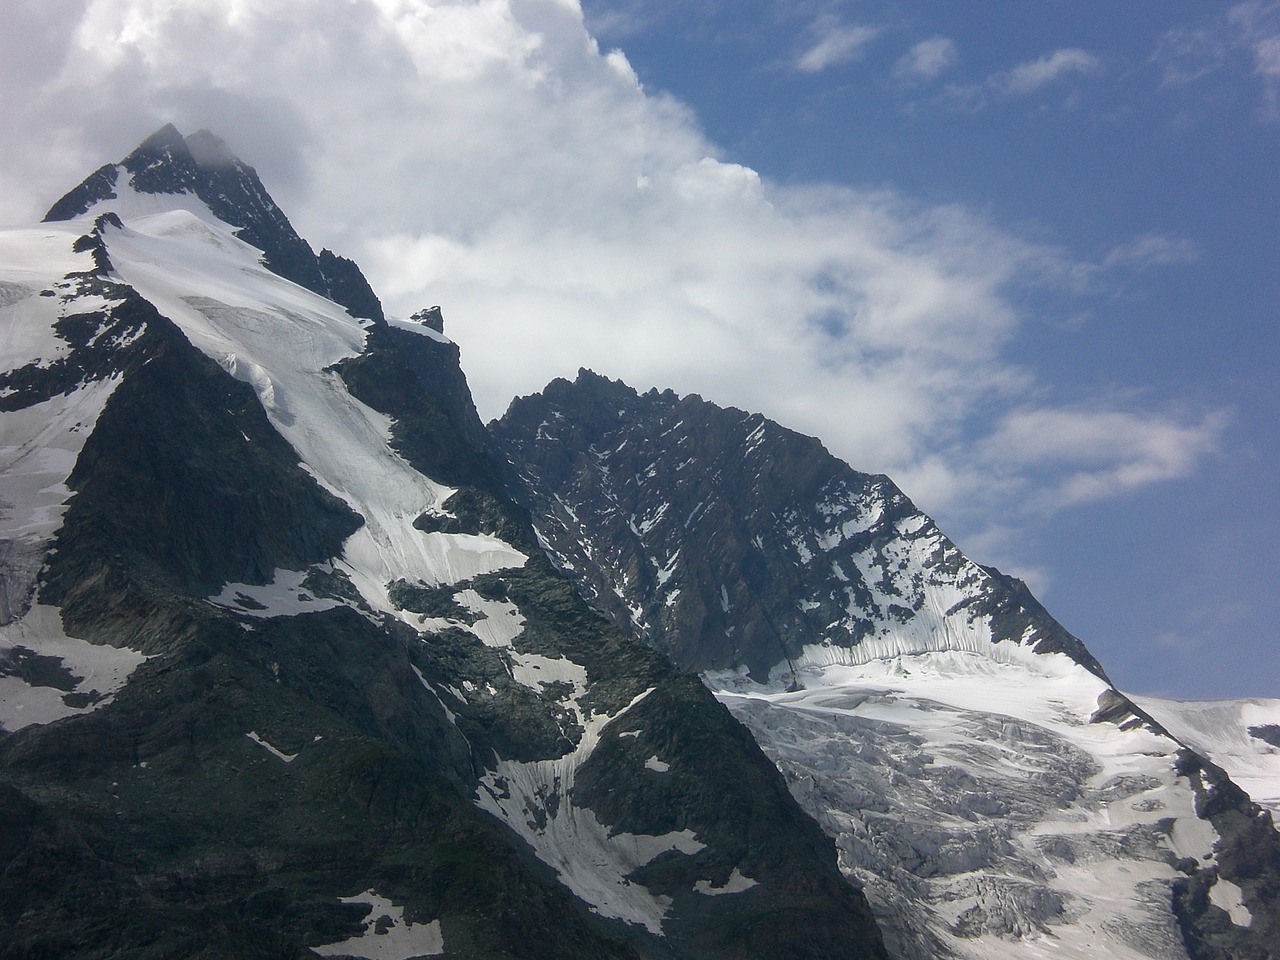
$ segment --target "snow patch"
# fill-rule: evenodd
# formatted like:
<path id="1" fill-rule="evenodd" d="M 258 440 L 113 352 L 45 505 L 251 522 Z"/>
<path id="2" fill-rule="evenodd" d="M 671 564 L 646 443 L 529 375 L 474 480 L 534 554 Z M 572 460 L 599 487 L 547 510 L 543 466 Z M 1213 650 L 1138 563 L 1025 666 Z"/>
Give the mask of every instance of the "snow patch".
<path id="1" fill-rule="evenodd" d="M 296 615 L 323 611 L 345 604 L 341 601 L 325 597 L 314 597 L 302 586 L 308 572 L 277 569 L 270 584 L 227 583 L 219 593 L 206 599 L 211 604 L 247 616 L 262 618 Z"/>
<path id="2" fill-rule="evenodd" d="M 274 746 L 269 743 L 254 731 L 250 731 L 245 736 L 262 747 L 271 754 L 287 764 L 293 761 L 299 754 L 286 754 Z"/>
<path id="3" fill-rule="evenodd" d="M 578 717 L 585 731 L 575 752 L 558 759 L 522 763 L 503 760 L 483 777 L 475 799 L 480 807 L 506 823 L 532 846 L 539 857 L 556 871 L 562 883 L 600 915 L 643 926 L 652 933 L 661 935 L 662 923 L 672 902 L 671 898 L 650 892 L 645 886 L 627 880 L 628 875 L 661 854 L 674 850 L 691 856 L 705 847 L 689 829 L 657 836 L 614 833 L 590 810 L 573 803 L 573 787 L 577 768 L 592 754 L 605 727 L 623 717 L 652 691 L 651 687 L 613 716 L 598 714 Z"/>
<path id="4" fill-rule="evenodd" d="M 380 896 L 371 889 L 358 896 L 339 898 L 342 903 L 367 903 L 371 909 L 362 934 L 344 941 L 311 948 L 314 953 L 323 956 L 347 956 L 363 958 L 367 960 L 410 960 L 417 957 L 443 955 L 444 945 L 440 921 L 434 920 L 426 924 L 405 922 L 402 906 L 395 905 L 390 899 Z"/>
<path id="5" fill-rule="evenodd" d="M 438 342 L 447 344 L 452 342 L 447 336 L 422 323 L 407 319 L 391 317 L 387 317 L 386 321 L 390 326 L 416 334 Z"/>
<path id="6" fill-rule="evenodd" d="M 464 627 L 480 639 L 486 646 L 498 648 L 510 648 L 514 640 L 523 632 L 525 621 L 517 606 L 509 601 L 491 600 L 484 598 L 476 590 L 468 589 L 454 594 L 455 601 L 481 618 L 475 624 Z"/>
<path id="7" fill-rule="evenodd" d="M 695 883 L 694 888 L 695 892 L 712 896 L 719 896 L 744 892 L 758 885 L 758 881 L 744 876 L 736 866 L 723 886 L 713 886 L 710 880 L 700 880 Z"/>
<path id="8" fill-rule="evenodd" d="M 1251 926 L 1253 918 L 1251 913 L 1243 902 L 1243 892 L 1237 885 L 1220 877 L 1218 877 L 1209 891 L 1209 899 L 1212 904 L 1228 913 L 1233 924 L 1246 928 Z"/>
<path id="9" fill-rule="evenodd" d="M 59 608 L 35 603 L 22 619 L 0 627 L 0 667 L 28 651 L 36 656 L 54 658 L 77 679 L 71 690 L 32 685 L 17 675 L 0 675 L 0 727 L 11 732 L 30 725 L 49 723 L 67 717 L 90 712 L 109 703 L 147 656 L 133 649 L 95 644 L 67 636 L 63 629 Z"/>

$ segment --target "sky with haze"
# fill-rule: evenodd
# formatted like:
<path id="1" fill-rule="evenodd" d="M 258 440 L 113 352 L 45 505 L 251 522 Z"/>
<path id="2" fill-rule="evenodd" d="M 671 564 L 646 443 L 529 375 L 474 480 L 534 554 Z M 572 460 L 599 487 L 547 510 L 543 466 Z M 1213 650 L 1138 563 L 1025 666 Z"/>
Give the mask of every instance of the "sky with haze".
<path id="1" fill-rule="evenodd" d="M 7 0 L 0 15 L 0 226 L 27 224 L 99 164 L 118 160 L 163 123 L 217 132 L 251 165 L 306 239 L 357 260 L 392 314 L 440 303 L 484 418 L 499 416 L 510 399 L 584 366 L 641 388 L 668 388 L 761 413 L 821 440 L 858 470 L 887 473 L 973 557 L 1027 579 L 1052 613 L 1085 641 L 1124 690 L 1181 697 L 1280 696 L 1280 632 L 1271 602 L 1280 584 L 1280 0 L 1193 2 L 716 0 Z"/>

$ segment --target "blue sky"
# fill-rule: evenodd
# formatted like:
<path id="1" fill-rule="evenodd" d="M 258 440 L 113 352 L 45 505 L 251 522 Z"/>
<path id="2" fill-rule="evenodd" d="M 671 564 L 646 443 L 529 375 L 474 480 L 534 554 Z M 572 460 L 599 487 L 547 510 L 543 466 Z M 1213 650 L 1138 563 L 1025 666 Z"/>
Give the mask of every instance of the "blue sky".
<path id="1" fill-rule="evenodd" d="M 1280 0 L 1220 4 L 1019 2 L 864 4 L 806 0 L 425 0 L 23 0 L 5 6 L 0 41 L 0 225 L 29 223 L 92 168 L 120 157 L 164 122 L 216 131 L 257 170 L 306 238 L 358 260 L 393 313 L 440 303 L 483 415 L 498 416 L 510 399 L 580 367 L 761 412 L 823 441 L 858 469 L 888 473 L 976 559 L 1024 577 L 1128 690 L 1193 697 L 1280 695 L 1272 595 L 1280 585 L 1277 403 L 1280 224 Z"/>

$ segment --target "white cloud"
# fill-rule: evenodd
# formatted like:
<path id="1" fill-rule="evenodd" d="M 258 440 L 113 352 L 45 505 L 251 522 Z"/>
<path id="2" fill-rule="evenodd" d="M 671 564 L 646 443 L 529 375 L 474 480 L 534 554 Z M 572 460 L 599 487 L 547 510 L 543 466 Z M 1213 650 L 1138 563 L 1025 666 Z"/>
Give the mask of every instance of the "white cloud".
<path id="1" fill-rule="evenodd" d="M 1160 65 L 1162 73 L 1161 85 L 1167 87 L 1184 86 L 1199 81 L 1220 69 L 1226 55 L 1226 46 L 1219 31 L 1203 28 L 1184 28 L 1170 30 L 1160 38 L 1151 59 Z"/>
<path id="2" fill-rule="evenodd" d="M 1032 502 L 1074 503 L 1180 475 L 1211 450 L 1215 423 L 1115 409 L 1084 415 L 1061 410 L 1033 389 L 1036 375 L 1006 357 L 1025 320 L 1016 306 L 1027 286 L 1069 274 L 1073 265 L 961 208 L 922 205 L 891 192 L 777 184 L 723 158 L 682 103 L 644 92 L 622 53 L 600 51 L 573 0 L 72 0 L 47 5 L 49 28 L 0 39 L 0 81 L 19 94 L 0 101 L 0 220 L 32 219 L 91 169 L 120 156 L 167 119 L 189 131 L 211 125 L 259 172 L 305 237 L 358 260 L 393 314 L 441 303 L 483 415 L 499 415 L 511 397 L 587 366 L 645 388 L 656 385 L 761 412 L 818 437 L 858 468 L 890 472 L 927 509 L 952 508 L 1009 521 L 1008 495 Z M 1009 75 L 1008 89 L 1029 89 L 1092 63 L 1073 53 Z M 864 28 L 838 27 L 812 64 L 831 64 L 870 40 Z M 1178 243 L 1151 241 L 1115 257 L 1132 261 L 1176 255 Z M 1067 446 L 1035 447 L 1035 426 L 1074 438 Z"/>
<path id="3" fill-rule="evenodd" d="M 814 24 L 811 31 L 815 38 L 806 51 L 796 59 L 796 68 L 803 72 L 814 73 L 859 59 L 863 56 L 866 46 L 882 32 L 878 28 L 862 25 L 846 25 L 831 17 L 822 17 Z"/>
<path id="4" fill-rule="evenodd" d="M 1064 83 L 1069 77 L 1100 73 L 1104 65 L 1098 57 L 1079 48 L 1064 48 L 988 76 L 984 81 L 974 84 L 948 84 L 944 95 L 956 108 L 973 111 L 984 109 L 992 99 L 1008 100 L 1030 96 L 1052 86 Z"/>
<path id="5" fill-rule="evenodd" d="M 989 84 L 1006 96 L 1025 96 L 1073 74 L 1089 74 L 1099 72 L 1103 63 L 1095 56 L 1078 48 L 1068 48 L 1055 51 L 1036 60 L 1021 64 L 1008 71 L 994 76 L 989 80 Z"/>
<path id="6" fill-rule="evenodd" d="M 936 36 L 917 43 L 896 62 L 894 76 L 901 81 L 907 82 L 932 80 L 955 65 L 958 60 L 958 50 L 955 43 L 948 37 Z"/>
<path id="7" fill-rule="evenodd" d="M 984 456 L 994 463 L 1024 467 L 1029 471 L 1051 470 L 1054 480 L 1042 486 L 1034 498 L 1043 509 L 1056 510 L 1077 504 L 1106 499 L 1155 483 L 1186 477 L 1216 449 L 1227 417 L 1222 413 L 1209 414 L 1196 422 L 1187 422 L 1148 412 L 1072 409 L 1030 409 L 1011 412 L 984 443 Z"/>

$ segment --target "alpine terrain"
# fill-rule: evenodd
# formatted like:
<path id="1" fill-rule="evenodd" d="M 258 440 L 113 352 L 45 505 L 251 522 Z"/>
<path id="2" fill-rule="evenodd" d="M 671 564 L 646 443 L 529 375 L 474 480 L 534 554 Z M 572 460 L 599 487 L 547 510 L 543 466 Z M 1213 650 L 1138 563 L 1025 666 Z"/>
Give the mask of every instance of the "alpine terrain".
<path id="1" fill-rule="evenodd" d="M 881 692 L 806 700 L 769 675 L 781 658 L 754 647 L 651 639 L 684 669 L 631 636 L 632 623 L 665 629 L 654 613 L 680 582 L 691 595 L 701 589 L 678 568 L 639 570 L 660 594 L 604 564 L 583 583 L 617 583 L 638 612 L 621 626 L 588 606 L 543 551 L 530 514 L 507 494 L 516 482 L 476 413 L 439 311 L 389 318 L 354 263 L 302 241 L 251 169 L 213 135 L 165 128 L 58 200 L 42 225 L 0 233 L 0 957 L 737 958 L 882 958 L 888 955 L 865 898 L 846 873 L 875 882 L 878 904 L 938 903 L 932 877 L 913 878 L 906 847 L 942 842 L 977 802 L 961 788 L 956 807 L 924 814 L 927 789 L 925 728 L 846 710 L 858 695 L 873 712 L 928 711 L 880 670 Z M 1151 851 L 1174 842 L 1195 864 L 1136 859 L 1158 884 L 1180 875 L 1190 931 L 1224 931 L 1246 944 L 1272 928 L 1259 873 L 1227 844 L 1207 860 L 1214 838 L 1271 837 L 1271 828 L 1219 774 L 1156 732 L 1105 726 L 1108 770 L 1134 765 L 1126 746 L 1138 736 L 1156 753 L 1125 777 L 1087 780 L 1088 747 L 1026 721 L 1016 742 L 1043 742 L 1053 784 L 1084 784 L 1058 815 L 1053 864 L 1100 856 L 1101 795 L 1149 803 L 1117 840 Z M 797 792 L 694 672 L 715 667 L 728 705 L 777 749 L 794 742 L 797 758 L 778 757 Z M 1053 660 L 1073 700 L 1105 682 Z M 705 581 L 729 617 L 746 588 L 723 578 Z M 999 863 L 1040 864 L 1019 833 L 1009 833 Z M 567 558 L 563 507 L 536 522 Z M 818 639 L 796 669 L 840 662 Z M 1034 816 L 1029 809 L 980 827 L 983 838 Z M 884 776 L 912 779 L 911 792 L 885 800 Z M 866 736 L 864 763 L 830 775 Z M 606 530 L 573 527 L 585 550 L 591 546 Z M 1193 799 L 1215 815 L 1212 825 L 1190 815 Z M 983 617 L 1015 616 L 995 597 Z M 1056 890 L 1047 871 L 1025 883 Z M 953 760 L 960 779 L 981 762 Z M 914 818 L 885 828 L 906 803 Z M 829 831 L 801 811 L 797 791 Z M 826 728 L 826 754 L 808 748 Z M 1079 841 L 1065 826 L 1079 811 Z"/>
<path id="2" fill-rule="evenodd" d="M 885 477 L 857 473 L 810 439 L 759 416 L 658 390 L 641 393 L 584 370 L 573 383 L 555 380 L 541 394 L 516 400 L 492 429 L 519 475 L 517 488 L 553 558 L 597 609 L 707 683 L 782 769 L 793 794 L 837 843 L 842 871 L 865 888 L 892 956 L 904 958 L 1280 958 L 1280 837 L 1271 818 L 1222 768 L 1275 808 L 1280 781 L 1280 701 L 1196 705 L 1127 698 L 1110 683 L 1101 665 L 1014 579 L 972 562 Z"/>

